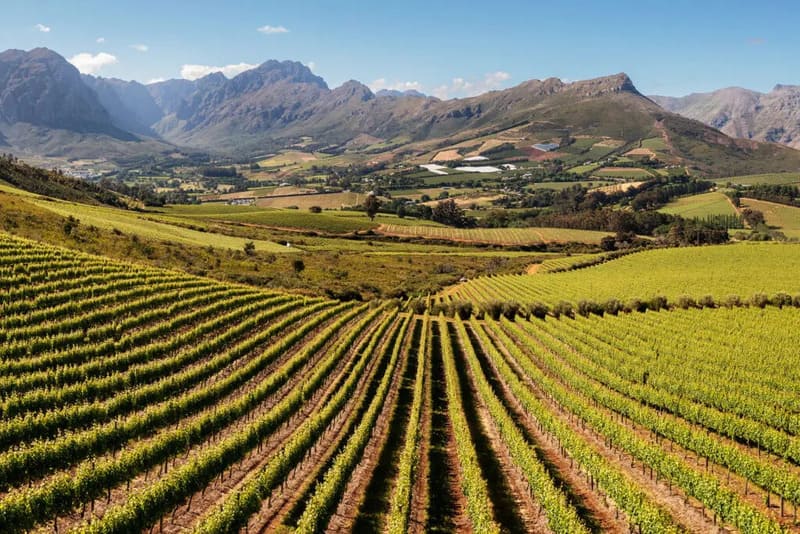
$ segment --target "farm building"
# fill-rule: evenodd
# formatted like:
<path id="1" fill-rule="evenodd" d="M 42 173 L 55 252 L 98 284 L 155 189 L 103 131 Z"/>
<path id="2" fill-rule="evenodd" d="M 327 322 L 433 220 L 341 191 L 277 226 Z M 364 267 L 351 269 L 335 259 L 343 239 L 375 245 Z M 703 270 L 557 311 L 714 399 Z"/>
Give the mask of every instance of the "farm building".
<path id="1" fill-rule="evenodd" d="M 541 151 L 548 152 L 558 149 L 559 145 L 555 143 L 538 143 L 531 146 L 534 148 Z"/>

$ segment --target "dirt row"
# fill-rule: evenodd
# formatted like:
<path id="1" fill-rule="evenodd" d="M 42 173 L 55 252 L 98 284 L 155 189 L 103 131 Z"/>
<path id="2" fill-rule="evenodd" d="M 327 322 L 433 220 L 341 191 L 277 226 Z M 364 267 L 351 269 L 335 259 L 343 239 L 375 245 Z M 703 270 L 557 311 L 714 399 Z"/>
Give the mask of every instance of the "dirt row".
<path id="1" fill-rule="evenodd" d="M 91 458 L 95 463 L 110 458 L 115 458 L 121 447 L 129 449 L 141 443 L 148 442 L 156 438 L 160 429 L 156 429 L 156 431 L 145 436 L 127 442 L 117 448 Z M 134 411 L 121 414 L 107 422 L 103 423 L 100 427 L 108 427 L 117 425 L 121 421 L 136 417 L 141 417 L 146 411 L 151 409 L 155 406 L 168 404 L 175 399 L 168 398 L 155 404 L 149 404 Z M 181 397 L 191 394 L 210 385 L 221 376 L 230 374 L 232 365 L 212 376 L 177 394 Z M 174 425 L 176 428 L 194 420 L 214 408 L 208 407 L 200 412 L 186 417 Z M 45 477 L 28 481 L 31 486 L 41 486 L 46 484 L 60 473 L 55 473 Z M 225 325 L 202 337 L 198 343 L 211 338 L 224 332 L 231 325 Z M 204 364 L 215 355 L 209 355 L 183 369 L 198 368 Z M 254 331 L 232 341 L 231 345 L 245 340 L 259 333 Z M 84 459 L 67 468 L 73 473 L 77 472 L 81 464 L 89 460 Z M 265 328 L 281 319 L 280 317 L 265 323 Z M 91 429 L 77 429 L 74 434 L 93 431 Z M 4 498 L 10 492 L 0 492 L 0 498 Z M 242 359 L 249 359 L 256 351 L 247 355 Z M 113 395 L 106 400 L 111 400 L 117 396 Z M 68 432 L 64 435 L 68 436 L 72 433 Z"/>
<path id="2" fill-rule="evenodd" d="M 681 458 L 689 466 L 712 475 L 724 487 L 738 494 L 741 499 L 779 523 L 787 529 L 797 529 L 797 506 L 774 495 L 737 474 L 699 454 L 685 448 L 666 438 L 659 436 L 650 430 L 634 422 L 624 415 L 595 404 L 595 408 L 605 413 L 609 417 L 625 425 L 641 439 L 661 448 L 665 452 Z M 738 449 L 754 458 L 762 457 L 777 467 L 786 468 L 790 471 L 797 473 L 797 466 L 788 466 L 786 462 L 771 455 L 753 449 L 723 436 L 713 433 L 714 439 Z M 681 420 L 697 432 L 712 433 L 704 427 Z M 660 417 L 672 420 L 679 420 L 680 418 L 662 411 Z M 696 508 L 704 509 L 703 505 L 697 501 L 690 500 Z M 563 364 L 570 365 L 565 360 L 558 358 Z"/>
<path id="3" fill-rule="evenodd" d="M 262 503 L 262 508 L 249 522 L 247 530 L 254 532 L 271 532 L 285 525 L 291 525 L 302 515 L 306 501 L 310 497 L 316 483 L 323 475 L 345 443 L 363 413 L 370 396 L 367 394 L 381 378 L 381 371 L 388 361 L 388 357 L 379 365 L 380 358 L 368 356 L 371 360 L 364 371 L 354 392 L 311 449 L 311 453 L 297 465 L 282 487 L 275 489 L 266 503 Z M 385 354 L 387 350 L 391 350 L 389 344 L 398 325 L 396 321 L 375 349 L 375 354 Z M 317 410 L 309 410 L 309 416 Z"/>
<path id="4" fill-rule="evenodd" d="M 340 382 L 355 362 L 359 347 L 367 341 L 379 325 L 379 321 L 374 321 L 358 338 L 351 349 L 343 356 L 325 380 L 298 411 L 275 432 L 260 445 L 239 462 L 229 467 L 227 475 L 223 474 L 190 499 L 191 505 L 180 506 L 164 522 L 164 532 L 181 532 L 189 530 L 210 511 L 220 504 L 233 492 L 241 488 L 254 474 L 271 460 L 273 455 L 280 450 L 301 424 L 316 411 L 321 410 L 334 393 Z M 270 397 L 269 402 L 259 407 L 258 412 L 236 426 L 227 428 L 220 439 L 236 433 L 251 420 L 255 419 L 273 407 L 287 394 L 313 374 L 318 363 L 328 355 L 338 340 L 336 336 L 332 336 L 325 344 L 295 375 L 291 380 Z M 327 323 L 308 335 L 306 339 L 310 340 L 325 329 Z M 356 316 L 342 331 L 352 328 L 361 317 Z M 291 354 L 302 349 L 302 341 Z"/>
<path id="5" fill-rule="evenodd" d="M 496 347 L 501 350 L 519 378 L 525 383 L 533 394 L 542 402 L 550 407 L 553 414 L 558 416 L 587 442 L 613 466 L 623 473 L 648 495 L 650 499 L 670 514 L 675 522 L 686 531 L 699 533 L 716 532 L 720 529 L 714 522 L 713 517 L 707 517 L 702 508 L 686 505 L 693 500 L 679 488 L 663 480 L 656 480 L 644 469 L 639 468 L 638 463 L 631 456 L 615 447 L 609 445 L 606 439 L 589 428 L 577 417 L 556 402 L 534 382 L 528 376 L 510 355 L 502 349 L 502 344 L 495 341 Z M 523 347 L 524 350 L 535 363 L 537 358 Z M 558 378 L 547 372 L 553 378 Z M 553 436 L 553 442 L 558 443 Z"/>
<path id="6" fill-rule="evenodd" d="M 124 503 L 129 494 L 143 490 L 171 469 L 180 467 L 209 447 L 217 443 L 269 410 L 288 392 L 297 386 L 312 371 L 314 366 L 323 356 L 328 347 L 336 341 L 334 337 L 304 367 L 300 369 L 276 392 L 269 396 L 246 415 L 219 432 L 208 436 L 206 441 L 192 447 L 186 452 L 174 458 L 165 465 L 156 466 L 136 475 L 126 483 L 113 489 L 110 493 L 110 499 L 97 500 L 94 504 L 94 510 L 86 519 L 102 517 L 107 508 Z M 321 332 L 336 318 L 325 321 L 310 332 L 255 377 L 222 402 L 227 404 L 243 397 L 279 366 L 301 350 L 302 346 Z M 178 422 L 173 428 L 178 428 L 191 423 L 201 417 L 218 409 L 220 404 L 218 403 Z M 81 517 L 81 513 L 78 511 L 63 518 L 65 524 L 70 525 L 86 522 Z M 159 436 L 157 432 L 135 443 L 129 443 L 128 447 L 151 441 Z M 196 386 L 189 393 L 197 388 L 204 388 L 214 383 L 220 375 Z M 261 352 L 265 346 L 261 346 L 242 358 L 248 360 Z M 227 376 L 232 370 L 224 370 L 220 372 Z"/>
<path id="7" fill-rule="evenodd" d="M 465 404 L 464 412 L 467 417 L 473 439 L 489 486 L 490 496 L 495 504 L 494 509 L 495 516 L 503 531 L 514 532 L 551 532 L 540 505 L 536 502 L 521 470 L 515 463 L 507 446 L 502 438 L 483 398 L 478 391 L 475 377 L 466 360 L 463 344 L 471 342 L 461 338 L 449 322 L 450 331 L 462 393 Z"/>
<path id="8" fill-rule="evenodd" d="M 387 396 L 372 432 L 371 438 L 362 454 L 362 458 L 352 473 L 338 506 L 327 527 L 327 532 L 352 532 L 364 503 L 368 486 L 372 481 L 383 451 L 388 445 L 387 441 L 393 426 L 398 424 L 395 417 L 404 379 L 416 358 L 410 357 L 415 348 L 411 343 L 416 327 L 416 320 L 410 324 L 402 343 L 400 357 Z M 394 449 L 399 449 L 404 441 L 400 440 L 391 445 Z"/>

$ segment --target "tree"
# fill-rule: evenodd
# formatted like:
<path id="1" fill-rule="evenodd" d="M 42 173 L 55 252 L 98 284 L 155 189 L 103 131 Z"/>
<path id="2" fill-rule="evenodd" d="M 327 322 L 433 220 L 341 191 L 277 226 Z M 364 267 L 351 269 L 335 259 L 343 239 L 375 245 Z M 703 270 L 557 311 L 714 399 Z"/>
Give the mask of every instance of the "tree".
<path id="1" fill-rule="evenodd" d="M 366 198 L 364 202 L 364 208 L 368 217 L 373 220 L 378 211 L 380 207 L 380 201 L 374 193 L 370 193 Z"/>
<path id="2" fill-rule="evenodd" d="M 255 253 L 255 245 L 253 241 L 249 241 L 244 244 L 244 250 L 245 254 L 249 256 L 253 256 Z"/>
<path id="3" fill-rule="evenodd" d="M 760 211 L 747 208 L 741 209 L 741 215 L 751 228 L 754 228 L 760 225 L 765 223 L 764 213 Z"/>
<path id="4" fill-rule="evenodd" d="M 472 220 L 464 215 L 464 211 L 456 203 L 453 199 L 449 199 L 441 201 L 433 208 L 432 219 L 437 222 L 448 225 L 458 227 L 466 227 L 471 225 Z"/>
<path id="5" fill-rule="evenodd" d="M 76 218 L 71 215 L 67 217 L 64 223 L 63 228 L 65 235 L 71 235 L 73 230 L 79 226 L 80 221 Z"/>
<path id="6" fill-rule="evenodd" d="M 304 270 L 305 266 L 303 261 L 299 259 L 295 259 L 292 263 L 292 266 L 295 272 L 298 274 Z"/>
<path id="7" fill-rule="evenodd" d="M 406 217 L 406 210 L 404 205 L 400 204 L 396 209 L 396 213 L 397 217 L 402 218 Z"/>

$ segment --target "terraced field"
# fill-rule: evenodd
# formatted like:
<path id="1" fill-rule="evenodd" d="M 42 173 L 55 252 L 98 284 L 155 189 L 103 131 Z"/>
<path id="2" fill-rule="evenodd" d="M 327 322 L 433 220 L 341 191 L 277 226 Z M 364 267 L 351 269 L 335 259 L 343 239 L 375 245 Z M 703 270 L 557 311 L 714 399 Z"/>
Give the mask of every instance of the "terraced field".
<path id="1" fill-rule="evenodd" d="M 348 303 L 272 292 L 108 260 L 0 235 L 0 532 L 432 532 L 741 532 L 766 533 L 796 530 L 800 487 L 800 406 L 797 398 L 800 309 L 792 307 L 698 309 L 540 320 L 456 319 L 400 312 L 392 302 Z M 795 249 L 777 246 L 769 251 L 786 263 Z M 622 264 L 633 255 L 579 271 L 585 273 Z M 566 273 L 534 276 L 556 279 Z"/>

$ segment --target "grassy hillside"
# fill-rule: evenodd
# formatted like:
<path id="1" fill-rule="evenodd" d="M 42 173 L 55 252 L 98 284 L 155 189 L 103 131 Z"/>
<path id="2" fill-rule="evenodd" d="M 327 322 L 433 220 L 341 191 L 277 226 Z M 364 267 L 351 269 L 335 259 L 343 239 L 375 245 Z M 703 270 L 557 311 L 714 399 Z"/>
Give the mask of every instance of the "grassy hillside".
<path id="1" fill-rule="evenodd" d="M 116 193 L 109 191 L 89 182 L 67 176 L 61 173 L 30 166 L 22 162 L 5 157 L 0 157 L 0 184 L 5 183 L 16 188 L 32 193 L 69 201 L 95 205 L 107 205 L 126 208 L 129 202 Z"/>
<path id="2" fill-rule="evenodd" d="M 669 214 L 676 215 L 686 218 L 702 218 L 715 215 L 736 215 L 737 213 L 730 201 L 723 193 L 717 192 L 710 192 L 696 195 L 681 197 L 663 207 L 659 211 Z"/>
<path id="3" fill-rule="evenodd" d="M 370 297 L 434 292 L 464 276 L 507 272 L 522 272 L 526 265 L 540 261 L 545 255 L 531 253 L 510 257 L 468 247 L 431 246 L 380 240 L 379 236 L 368 236 L 360 240 L 309 237 L 295 231 L 285 232 L 223 224 L 196 219 L 169 217 L 156 213 L 146 214 L 37 198 L 9 187 L 0 191 L 0 229 L 12 234 L 104 256 L 264 287 L 280 288 L 315 295 L 342 295 Z M 256 247 L 252 254 L 245 253 L 244 244 L 252 241 Z M 295 261 L 301 262 L 299 271 Z"/>
<path id="4" fill-rule="evenodd" d="M 742 207 L 749 208 L 760 211 L 764 214 L 765 223 L 769 226 L 783 233 L 787 238 L 794 239 L 800 239 L 800 208 L 771 202 L 758 200 L 747 198 L 743 198 L 741 202 Z"/>
<path id="5" fill-rule="evenodd" d="M 715 180 L 719 185 L 726 185 L 729 183 L 735 185 L 755 185 L 759 184 L 780 185 L 796 184 L 800 183 L 800 173 L 794 172 L 788 172 L 786 173 L 780 173 L 760 174 L 740 176 L 723 177 Z"/>

